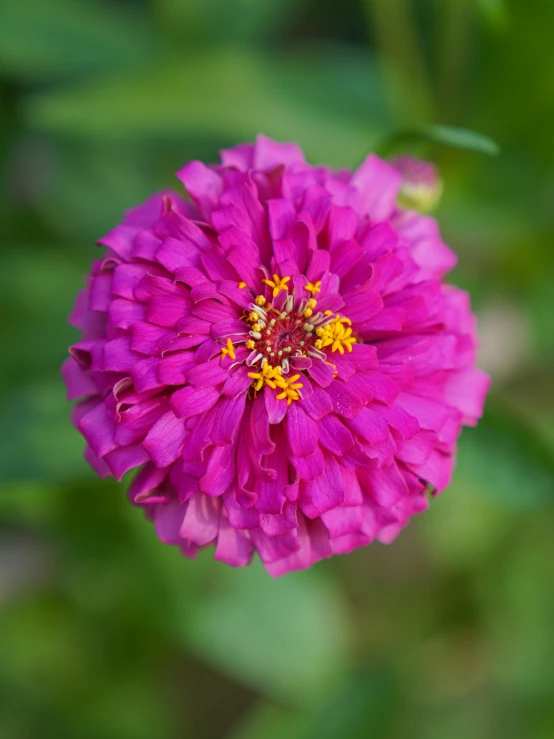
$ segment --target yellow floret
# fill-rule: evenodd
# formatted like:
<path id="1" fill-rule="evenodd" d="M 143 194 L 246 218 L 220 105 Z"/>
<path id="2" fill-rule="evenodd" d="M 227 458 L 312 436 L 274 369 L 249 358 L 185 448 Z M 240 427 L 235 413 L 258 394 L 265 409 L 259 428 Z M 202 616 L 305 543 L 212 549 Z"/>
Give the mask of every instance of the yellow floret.
<path id="1" fill-rule="evenodd" d="M 276 274 L 273 275 L 273 280 L 263 279 L 262 282 L 263 282 L 273 289 L 272 295 L 274 299 L 278 295 L 281 290 L 289 290 L 287 283 L 291 280 L 291 276 L 286 276 L 281 278 Z"/>
<path id="2" fill-rule="evenodd" d="M 223 357 L 227 355 L 229 355 L 233 360 L 237 358 L 235 353 L 234 346 L 232 343 L 231 338 L 227 339 L 226 347 L 222 347 L 221 353 Z"/>

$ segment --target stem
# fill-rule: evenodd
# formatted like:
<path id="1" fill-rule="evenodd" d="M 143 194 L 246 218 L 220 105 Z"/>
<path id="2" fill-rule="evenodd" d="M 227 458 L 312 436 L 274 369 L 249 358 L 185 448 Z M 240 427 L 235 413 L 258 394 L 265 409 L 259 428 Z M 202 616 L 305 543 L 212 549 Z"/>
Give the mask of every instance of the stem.
<path id="1" fill-rule="evenodd" d="M 397 123 L 401 124 L 428 121 L 433 119 L 433 98 L 427 75 L 413 16 L 411 0 L 364 0 L 369 22 L 374 30 L 383 68 L 383 72 L 392 111 Z"/>

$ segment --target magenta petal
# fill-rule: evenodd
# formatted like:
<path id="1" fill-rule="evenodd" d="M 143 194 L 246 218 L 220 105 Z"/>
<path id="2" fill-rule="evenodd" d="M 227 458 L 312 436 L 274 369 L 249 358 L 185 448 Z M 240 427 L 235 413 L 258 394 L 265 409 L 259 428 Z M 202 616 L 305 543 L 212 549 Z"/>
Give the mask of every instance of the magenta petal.
<path id="1" fill-rule="evenodd" d="M 350 432 L 338 418 L 335 414 L 330 414 L 323 417 L 318 425 L 319 440 L 322 446 L 339 457 L 346 453 L 354 445 L 354 440 Z"/>
<path id="2" fill-rule="evenodd" d="M 245 171 L 252 168 L 253 162 L 254 146 L 249 143 L 245 144 L 241 144 L 229 149 L 224 149 L 220 152 L 222 163 L 226 167 L 233 167 L 243 171 Z"/>
<path id="3" fill-rule="evenodd" d="M 117 480 L 121 480 L 124 474 L 130 470 L 136 468 L 149 461 L 149 458 L 147 453 L 140 443 L 116 449 L 103 456 L 103 458 Z"/>
<path id="4" fill-rule="evenodd" d="M 148 358 L 138 361 L 133 367 L 131 371 L 131 377 L 135 388 L 137 392 L 141 392 L 161 387 L 163 381 L 158 380 L 157 372 L 159 361 L 157 358 Z"/>
<path id="5" fill-rule="evenodd" d="M 216 548 L 214 555 L 215 559 L 235 567 L 240 567 L 244 566 L 250 562 L 253 554 L 253 547 L 251 541 L 244 532 L 236 530 L 225 517 L 222 516 L 220 522 Z"/>
<path id="6" fill-rule="evenodd" d="M 308 372 L 311 378 L 323 388 L 327 388 L 334 382 L 334 373 L 332 367 L 321 361 L 316 360 L 312 362 L 312 366 L 309 368 Z"/>
<path id="7" fill-rule="evenodd" d="M 360 375 L 356 375 L 348 382 L 334 381 L 327 390 L 327 392 L 333 404 L 333 409 L 335 413 L 346 418 L 352 418 L 356 416 L 362 408 L 372 397 L 360 379 Z"/>
<path id="8" fill-rule="evenodd" d="M 186 463 L 182 460 L 178 460 L 170 467 L 169 480 L 171 486 L 170 490 L 174 490 L 177 495 L 179 502 L 183 503 L 190 499 L 198 490 L 198 479 L 189 474 L 185 467 Z"/>
<path id="9" fill-rule="evenodd" d="M 358 477 L 367 495 L 373 500 L 385 508 L 392 509 L 402 497 L 408 494 L 408 489 L 405 481 L 396 464 L 391 464 L 390 466 L 377 469 L 366 469 L 358 471 Z"/>
<path id="10" fill-rule="evenodd" d="M 268 387 L 264 388 L 264 397 L 266 408 L 268 415 L 269 423 L 273 425 L 280 423 L 287 413 L 287 403 L 285 399 L 278 400 L 277 398 L 278 392 Z"/>
<path id="11" fill-rule="evenodd" d="M 96 455 L 102 457 L 117 447 L 114 437 L 115 426 L 113 421 L 109 416 L 105 404 L 100 402 L 84 414 L 79 421 L 77 425 L 79 430 L 83 435 Z"/>
<path id="12" fill-rule="evenodd" d="M 276 446 L 271 439 L 270 433 L 268 412 L 262 397 L 258 397 L 251 403 L 250 424 L 250 428 L 252 447 L 252 451 L 260 458 L 265 455 L 267 456 L 271 455 L 275 452 Z"/>
<path id="13" fill-rule="evenodd" d="M 467 422 L 473 423 L 482 416 L 484 403 L 490 384 L 490 379 L 486 374 L 474 368 L 471 368 L 461 373 L 457 373 L 450 376 L 446 384 L 445 391 L 445 399 L 446 403 L 461 410 Z"/>
<path id="14" fill-rule="evenodd" d="M 248 377 L 248 372 L 251 370 L 247 367 L 243 366 L 236 369 L 227 379 L 223 387 L 223 395 L 231 397 L 235 397 L 246 392 L 248 388 L 252 383 L 252 379 Z"/>
<path id="15" fill-rule="evenodd" d="M 187 379 L 191 386 L 198 389 L 212 387 L 225 382 L 228 378 L 228 371 L 223 369 L 218 358 L 209 362 L 197 365 L 187 372 Z"/>
<path id="16" fill-rule="evenodd" d="M 296 470 L 300 479 L 307 481 L 313 480 L 321 475 L 324 470 L 325 463 L 322 451 L 319 447 L 312 456 L 304 457 L 299 457 L 291 456 L 290 461 Z"/>
<path id="17" fill-rule="evenodd" d="M 253 167 L 256 169 L 268 169 L 280 165 L 284 165 L 305 164 L 304 154 L 299 146 L 293 143 L 279 143 L 259 134 L 256 138 L 253 157 Z"/>
<path id="18" fill-rule="evenodd" d="M 68 357 L 64 362 L 62 366 L 62 375 L 67 387 L 67 396 L 68 400 L 72 400 L 89 395 L 94 395 L 96 392 L 96 387 L 90 378 L 90 374 L 80 366 L 73 357 Z"/>
<path id="19" fill-rule="evenodd" d="M 197 161 L 192 161 L 177 172 L 177 176 L 181 181 L 189 194 L 204 214 L 208 216 L 217 205 L 222 189 L 222 182 L 220 176 L 201 162 Z"/>
<path id="20" fill-rule="evenodd" d="M 437 450 L 432 451 L 427 460 L 424 464 L 418 465 L 410 464 L 409 468 L 421 478 L 429 483 L 435 488 L 436 492 L 440 492 L 450 484 L 453 472 L 454 462 L 451 455 L 443 453 Z"/>
<path id="21" fill-rule="evenodd" d="M 231 485 L 235 477 L 235 446 L 233 445 L 214 447 L 209 457 L 206 474 L 199 482 L 199 488 L 209 496 L 216 497 L 223 494 Z"/>
<path id="22" fill-rule="evenodd" d="M 179 456 L 186 438 L 185 423 L 183 419 L 176 417 L 174 413 L 170 410 L 165 413 L 152 427 L 148 433 L 143 443 L 144 448 L 148 453 L 153 462 L 158 467 L 166 467 L 176 460 Z"/>
<path id="23" fill-rule="evenodd" d="M 390 217 L 396 205 L 396 200 L 402 181 L 402 176 L 389 164 L 374 155 L 370 155 L 355 172 L 351 180 L 350 184 L 358 190 L 357 206 L 362 214 L 368 214 L 374 222 L 380 222 Z"/>
<path id="24" fill-rule="evenodd" d="M 280 535 L 274 536 L 268 536 L 262 529 L 252 530 L 250 537 L 259 554 L 261 560 L 266 564 L 280 561 L 297 551 L 300 547 L 296 531 L 290 531 Z"/>
<path id="25" fill-rule="evenodd" d="M 183 518 L 185 512 L 183 507 L 175 502 L 168 504 L 157 504 L 154 508 L 154 512 L 153 516 L 156 533 L 158 537 L 163 543 L 173 545 L 182 543 L 179 531 Z"/>
<path id="26" fill-rule="evenodd" d="M 329 394 L 325 391 L 314 385 L 312 388 L 312 393 L 308 398 L 303 398 L 300 402 L 303 408 L 310 417 L 317 421 L 321 420 L 325 415 L 333 411 L 333 404 Z"/>
<path id="27" fill-rule="evenodd" d="M 161 386 L 182 385 L 184 384 L 189 370 L 196 366 L 193 353 L 184 351 L 186 352 L 177 352 L 156 360 L 156 375 L 158 382 Z"/>
<path id="28" fill-rule="evenodd" d="M 243 417 L 246 400 L 246 395 L 242 394 L 234 398 L 222 397 L 215 407 L 215 419 L 211 434 L 212 439 L 214 444 L 221 446 L 229 445 L 235 442 Z"/>
<path id="29" fill-rule="evenodd" d="M 216 538 L 219 528 L 220 502 L 199 492 L 190 498 L 186 507 L 186 511 L 180 527 L 179 533 L 180 537 L 202 546 L 208 544 Z"/>
<path id="30" fill-rule="evenodd" d="M 173 393 L 170 399 L 170 404 L 178 418 L 186 418 L 203 413 L 211 408 L 217 401 L 221 394 L 213 387 L 195 389 L 191 386 L 187 386 Z"/>
<path id="31" fill-rule="evenodd" d="M 371 444 L 375 445 L 385 440 L 389 434 L 389 429 L 386 421 L 380 413 L 371 407 L 367 407 L 360 410 L 353 418 L 348 420 L 348 427 L 361 436 Z"/>
<path id="32" fill-rule="evenodd" d="M 298 524 L 296 509 L 296 504 L 291 502 L 285 502 L 282 513 L 274 515 L 264 514 L 260 514 L 260 524 L 264 532 L 270 536 L 277 536 L 293 530 L 297 528 Z"/>
<path id="33" fill-rule="evenodd" d="M 112 473 L 110 469 L 104 460 L 96 455 L 88 445 L 85 448 L 85 449 L 83 454 L 84 458 L 91 467 L 96 473 L 99 477 L 103 478 L 108 476 Z"/>
<path id="34" fill-rule="evenodd" d="M 282 239 L 286 237 L 290 228 L 296 219 L 296 212 L 293 203 L 287 199 L 281 198 L 279 199 L 272 199 L 267 202 L 268 212 L 268 219 L 269 231 L 272 239 L 277 240 Z"/>
<path id="35" fill-rule="evenodd" d="M 163 483 L 167 475 L 167 470 L 162 468 L 158 468 L 151 463 L 147 463 L 143 468 L 135 477 L 129 488 L 129 499 L 135 504 L 139 505 L 145 502 L 159 486 Z"/>
<path id="36" fill-rule="evenodd" d="M 158 352 L 158 344 L 164 340 L 173 337 L 173 333 L 164 328 L 152 325 L 142 322 L 137 322 L 132 326 L 131 333 L 131 349 L 144 355 L 156 355 Z M 138 361 L 140 357 L 136 357 L 134 361 Z"/>
<path id="37" fill-rule="evenodd" d="M 245 507 L 239 504 L 237 500 L 237 492 L 231 487 L 223 496 L 224 505 L 230 522 L 234 528 L 243 529 L 250 529 L 259 528 L 260 524 L 260 514 L 251 507 Z"/>
<path id="38" fill-rule="evenodd" d="M 174 328 L 181 319 L 188 315 L 192 305 L 191 301 L 185 298 L 174 296 L 162 296 L 153 298 L 149 303 L 146 313 L 146 318 L 149 323 L 168 328 Z M 142 317 L 137 315 L 134 320 L 141 320 Z"/>
<path id="39" fill-rule="evenodd" d="M 287 556 L 273 562 L 263 562 L 266 569 L 274 578 L 290 572 L 307 568 L 323 558 L 332 556 L 333 552 L 327 529 L 319 520 L 306 520 L 300 515 L 297 539 L 298 545 L 296 550 Z"/>
<path id="40" fill-rule="evenodd" d="M 333 455 L 325 453 L 325 467 L 322 475 L 312 481 L 302 483 L 299 501 L 302 512 L 309 518 L 315 518 L 323 513 L 340 505 L 344 502 L 345 495 L 340 467 Z"/>
<path id="41" fill-rule="evenodd" d="M 285 418 L 285 422 L 289 446 L 292 454 L 298 457 L 307 457 L 313 455 L 318 447 L 318 432 L 316 423 L 307 415 L 297 403 L 292 403 L 289 407 Z"/>
<path id="42" fill-rule="evenodd" d="M 121 337 L 107 342 L 104 346 L 102 368 L 104 371 L 129 372 L 133 369 L 135 365 L 142 357 L 131 349 L 130 343 L 128 337 Z"/>
<path id="43" fill-rule="evenodd" d="M 164 239 L 156 252 L 156 259 L 169 273 L 174 273 L 181 268 L 194 267 L 198 266 L 200 259 L 200 252 L 194 244 L 170 237 Z"/>

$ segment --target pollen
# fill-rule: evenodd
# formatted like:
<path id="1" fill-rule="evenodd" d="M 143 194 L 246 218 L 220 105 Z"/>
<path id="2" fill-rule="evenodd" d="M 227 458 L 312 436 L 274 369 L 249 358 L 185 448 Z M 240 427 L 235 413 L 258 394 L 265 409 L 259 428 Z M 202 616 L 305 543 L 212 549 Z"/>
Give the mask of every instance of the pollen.
<path id="1" fill-rule="evenodd" d="M 307 283 L 304 287 L 306 291 L 310 292 L 313 298 L 317 293 L 321 292 L 321 281 L 318 281 L 314 283 Z"/>
<path id="2" fill-rule="evenodd" d="M 273 367 L 268 364 L 267 361 L 264 361 L 259 372 L 249 372 L 247 376 L 254 380 L 252 388 L 256 391 L 261 390 L 264 385 L 267 385 L 273 389 L 277 389 L 277 382 L 282 376 L 282 370 L 280 366 Z"/>
<path id="3" fill-rule="evenodd" d="M 272 288 L 273 292 L 272 293 L 273 299 L 277 296 L 282 289 L 288 291 L 288 287 L 287 283 L 291 280 L 291 276 L 286 276 L 281 278 L 276 274 L 273 275 L 273 280 L 265 279 L 261 280 L 267 285 Z"/>
<path id="4" fill-rule="evenodd" d="M 238 283 L 238 288 L 241 289 L 248 287 L 244 281 L 242 281 Z"/>
<path id="5" fill-rule="evenodd" d="M 338 352 L 343 355 L 345 351 L 352 352 L 352 347 L 357 341 L 356 337 L 353 335 L 350 320 L 337 314 L 332 321 L 321 327 L 316 330 L 316 334 L 319 338 L 316 340 L 314 345 L 316 349 L 322 350 L 330 347 L 332 352 Z"/>
<path id="6" fill-rule="evenodd" d="M 231 338 L 227 339 L 226 347 L 222 347 L 221 353 L 223 357 L 227 355 L 229 355 L 233 360 L 237 358 L 236 357 L 234 346 L 232 343 Z"/>
<path id="7" fill-rule="evenodd" d="M 285 399 L 287 400 L 287 405 L 290 405 L 293 400 L 299 400 L 301 396 L 299 391 L 303 386 L 303 384 L 296 381 L 300 379 L 300 374 L 296 374 L 289 378 L 281 375 L 275 380 L 277 387 L 282 391 L 276 396 L 278 400 Z"/>

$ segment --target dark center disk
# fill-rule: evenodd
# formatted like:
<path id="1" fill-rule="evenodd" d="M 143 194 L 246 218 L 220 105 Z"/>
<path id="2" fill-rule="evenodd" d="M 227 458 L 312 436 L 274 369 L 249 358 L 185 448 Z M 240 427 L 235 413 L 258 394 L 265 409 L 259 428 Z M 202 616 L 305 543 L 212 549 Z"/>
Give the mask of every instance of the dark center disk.
<path id="1" fill-rule="evenodd" d="M 295 356 L 299 350 L 304 354 L 309 342 L 309 336 L 303 326 L 304 320 L 296 314 L 291 314 L 283 319 L 276 317 L 274 326 L 268 326 L 262 333 L 262 337 L 258 343 L 259 350 L 267 357 L 268 361 L 271 365 L 279 365 L 284 358 Z"/>

